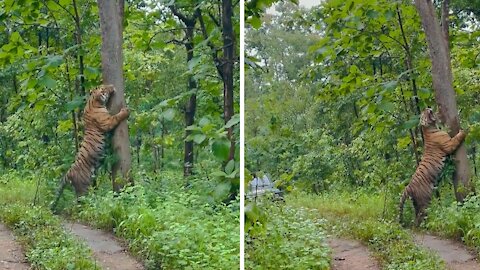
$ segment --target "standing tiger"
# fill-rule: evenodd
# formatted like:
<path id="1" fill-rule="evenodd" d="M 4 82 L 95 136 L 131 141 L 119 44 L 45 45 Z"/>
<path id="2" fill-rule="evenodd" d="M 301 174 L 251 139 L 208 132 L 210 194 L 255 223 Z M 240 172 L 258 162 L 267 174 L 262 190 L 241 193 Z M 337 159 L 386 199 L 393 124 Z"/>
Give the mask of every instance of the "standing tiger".
<path id="1" fill-rule="evenodd" d="M 434 187 L 443 168 L 446 156 L 453 153 L 463 141 L 466 137 L 466 133 L 462 129 L 457 135 L 452 138 L 445 131 L 439 130 L 436 126 L 436 118 L 431 108 L 427 108 L 422 113 L 420 119 L 420 123 L 424 137 L 424 153 L 420 162 L 410 182 L 405 188 L 401 197 L 399 209 L 400 210 L 399 221 L 402 222 L 403 216 L 403 207 L 408 196 L 412 199 L 415 211 L 415 226 L 419 226 L 425 215 L 425 211 L 431 200 Z"/>
<path id="2" fill-rule="evenodd" d="M 75 190 L 77 197 L 85 194 L 91 182 L 92 176 L 99 163 L 104 151 L 106 133 L 112 130 L 122 121 L 128 118 L 129 113 L 127 108 L 122 108 L 119 113 L 112 115 L 108 112 L 106 105 L 111 96 L 115 91 L 114 85 L 101 85 L 96 88 L 92 89 L 84 110 L 83 119 L 85 128 L 84 137 L 79 150 L 76 156 L 75 161 L 61 181 L 54 203 L 52 205 L 52 209 L 55 209 L 64 188 L 67 183 L 71 183 Z"/>

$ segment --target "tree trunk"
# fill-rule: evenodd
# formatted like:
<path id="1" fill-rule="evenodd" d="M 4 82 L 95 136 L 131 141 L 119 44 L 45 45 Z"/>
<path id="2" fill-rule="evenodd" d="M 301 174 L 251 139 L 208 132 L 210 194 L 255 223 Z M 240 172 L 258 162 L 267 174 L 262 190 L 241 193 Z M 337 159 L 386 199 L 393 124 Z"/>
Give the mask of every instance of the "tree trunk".
<path id="1" fill-rule="evenodd" d="M 194 144 L 193 139 L 189 141 L 185 141 L 184 156 L 184 176 L 188 176 L 192 174 L 192 172 L 194 161 Z M 192 20 L 194 21 L 185 22 L 187 27 L 186 31 L 186 40 L 185 46 L 187 53 L 187 63 L 192 60 L 194 55 L 193 52 L 194 48 L 193 41 L 193 32 L 196 20 Z M 197 94 L 193 93 L 188 100 L 185 106 L 185 125 L 186 127 L 190 126 L 194 124 L 194 120 L 196 109 L 196 95 Z M 193 90 L 197 88 L 197 84 L 191 73 L 188 78 L 188 89 L 189 91 Z M 191 130 L 185 130 L 185 136 L 187 137 L 191 134 Z"/>
<path id="2" fill-rule="evenodd" d="M 185 41 L 184 45 L 187 52 L 187 63 L 194 58 L 194 44 L 193 40 L 196 21 L 200 13 L 198 8 L 196 8 L 194 14 L 190 17 L 185 16 L 184 14 L 179 11 L 175 5 L 171 5 L 170 9 L 175 16 L 184 23 L 185 27 Z M 192 174 L 192 172 L 194 161 L 194 141 L 185 141 L 184 148 L 184 176 L 188 176 Z M 196 109 L 196 95 L 197 94 L 193 93 L 185 105 L 185 123 L 186 127 L 194 124 L 194 120 Z M 188 92 L 197 88 L 197 84 L 192 74 L 188 76 Z M 185 130 L 185 137 L 188 137 L 192 132 L 188 130 Z M 162 149 L 162 156 L 163 154 L 163 147 Z"/>
<path id="3" fill-rule="evenodd" d="M 437 19 L 434 6 L 431 0 L 415 0 L 416 7 L 420 15 L 428 44 L 429 51 L 432 64 L 432 75 L 433 87 L 441 121 L 449 127 L 451 136 L 456 135 L 460 129 L 460 126 L 455 93 L 453 87 L 453 80 L 448 43 L 448 39 L 445 35 L 445 22 L 443 25 L 444 31 L 440 26 Z M 455 153 L 454 157 L 456 169 L 453 178 L 453 182 L 457 201 L 462 202 L 467 194 L 473 189 L 470 180 L 470 171 L 466 148 L 462 143 Z"/>
<path id="4" fill-rule="evenodd" d="M 123 24 L 124 4 L 124 0 L 98 0 L 100 20 L 100 25 L 102 41 L 101 54 L 103 84 L 113 84 L 116 90 L 114 95 L 110 98 L 108 106 L 111 113 L 114 114 L 118 113 L 122 107 L 126 107 L 124 95 L 123 66 L 123 54 L 122 50 L 123 38 Z M 133 179 L 130 174 L 131 164 L 131 156 L 127 121 L 122 121 L 113 132 L 112 144 L 114 153 L 117 157 L 117 161 L 113 164 L 112 171 L 112 180 L 113 190 L 118 192 L 124 186 L 127 181 L 133 184 Z M 116 179 L 119 171 L 122 174 L 123 180 Z"/>
<path id="5" fill-rule="evenodd" d="M 234 99 L 233 95 L 234 91 L 233 76 L 235 47 L 234 45 L 235 39 L 233 29 L 232 19 L 233 13 L 231 0 L 222 0 L 222 23 L 223 31 L 222 30 L 223 37 L 223 70 L 224 96 L 224 119 L 226 124 L 231 119 L 234 113 L 233 100 Z M 228 129 L 227 136 L 231 142 L 229 154 L 229 160 L 234 159 L 235 149 L 235 140 L 233 136 L 233 127 Z"/>
<path id="6" fill-rule="evenodd" d="M 77 7 L 76 0 L 72 0 L 72 4 L 74 9 L 75 31 L 75 35 L 76 45 L 80 47 L 77 48 L 77 54 L 79 69 L 79 83 L 78 81 L 80 91 L 80 95 L 84 96 L 86 94 L 85 91 L 85 86 L 84 65 L 83 55 L 82 42 L 82 32 L 80 18 Z"/>

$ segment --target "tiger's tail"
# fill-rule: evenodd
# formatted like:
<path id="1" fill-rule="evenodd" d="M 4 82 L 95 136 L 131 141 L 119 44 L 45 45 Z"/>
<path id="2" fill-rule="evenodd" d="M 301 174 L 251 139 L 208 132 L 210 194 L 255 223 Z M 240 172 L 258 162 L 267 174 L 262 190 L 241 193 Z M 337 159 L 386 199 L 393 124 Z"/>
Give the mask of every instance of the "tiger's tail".
<path id="1" fill-rule="evenodd" d="M 65 187 L 67 183 L 67 174 L 65 174 L 64 178 L 63 176 L 60 182 L 59 188 L 58 188 L 56 193 L 55 198 L 50 207 L 51 211 L 55 213 L 56 212 L 56 208 Z"/>
<path id="2" fill-rule="evenodd" d="M 409 197 L 408 186 L 404 188 L 404 190 L 400 200 L 399 209 L 399 223 L 402 224 L 403 220 L 403 211 L 405 202 L 408 197 Z"/>

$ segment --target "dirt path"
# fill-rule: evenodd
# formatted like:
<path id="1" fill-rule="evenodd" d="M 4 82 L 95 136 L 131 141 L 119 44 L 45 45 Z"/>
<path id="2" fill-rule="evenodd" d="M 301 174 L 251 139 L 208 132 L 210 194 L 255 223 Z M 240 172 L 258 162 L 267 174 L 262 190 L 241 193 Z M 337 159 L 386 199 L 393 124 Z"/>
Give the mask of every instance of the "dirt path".
<path id="1" fill-rule="evenodd" d="M 87 243 L 94 253 L 94 256 L 100 266 L 105 270 L 143 270 L 144 268 L 141 264 L 128 254 L 124 247 L 121 246 L 116 238 L 110 234 L 102 231 L 91 228 L 82 224 L 74 223 L 63 223 L 66 230 Z"/>
<path id="2" fill-rule="evenodd" d="M 442 239 L 436 236 L 426 234 L 422 234 L 416 233 L 414 237 L 416 243 L 425 247 L 437 253 L 446 263 L 448 269 L 455 270 L 480 270 L 480 265 L 476 259 L 475 255 L 474 255 L 461 244 L 457 242 L 450 240 Z"/>
<path id="3" fill-rule="evenodd" d="M 375 259 L 371 256 L 367 248 L 357 241 L 344 239 L 331 238 L 329 241 L 329 244 L 333 251 L 332 270 L 378 270 L 380 269 L 379 265 Z"/>
<path id="4" fill-rule="evenodd" d="M 2 224 L 0 224 L 0 269 L 9 270 L 26 270 L 30 268 L 27 263 L 21 247 L 16 241 L 12 233 Z"/>

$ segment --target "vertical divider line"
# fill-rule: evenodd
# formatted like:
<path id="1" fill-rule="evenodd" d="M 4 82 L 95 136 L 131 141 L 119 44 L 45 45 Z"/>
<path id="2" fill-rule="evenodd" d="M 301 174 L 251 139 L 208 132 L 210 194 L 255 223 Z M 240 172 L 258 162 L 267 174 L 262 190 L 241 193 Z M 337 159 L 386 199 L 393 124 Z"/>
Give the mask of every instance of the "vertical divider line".
<path id="1" fill-rule="evenodd" d="M 245 218 L 244 212 L 245 192 L 245 184 L 244 186 L 245 178 L 244 172 L 245 162 L 245 156 L 244 158 L 245 151 L 244 122 L 245 119 L 244 114 L 245 110 L 244 97 L 245 88 L 244 79 L 245 75 L 244 66 L 244 59 L 245 23 L 245 19 L 244 0 L 240 0 L 240 5 L 240 69 L 239 67 L 240 75 L 240 269 L 243 270 L 244 268 L 244 252 L 245 248 L 244 243 L 245 236 L 244 232 Z"/>

